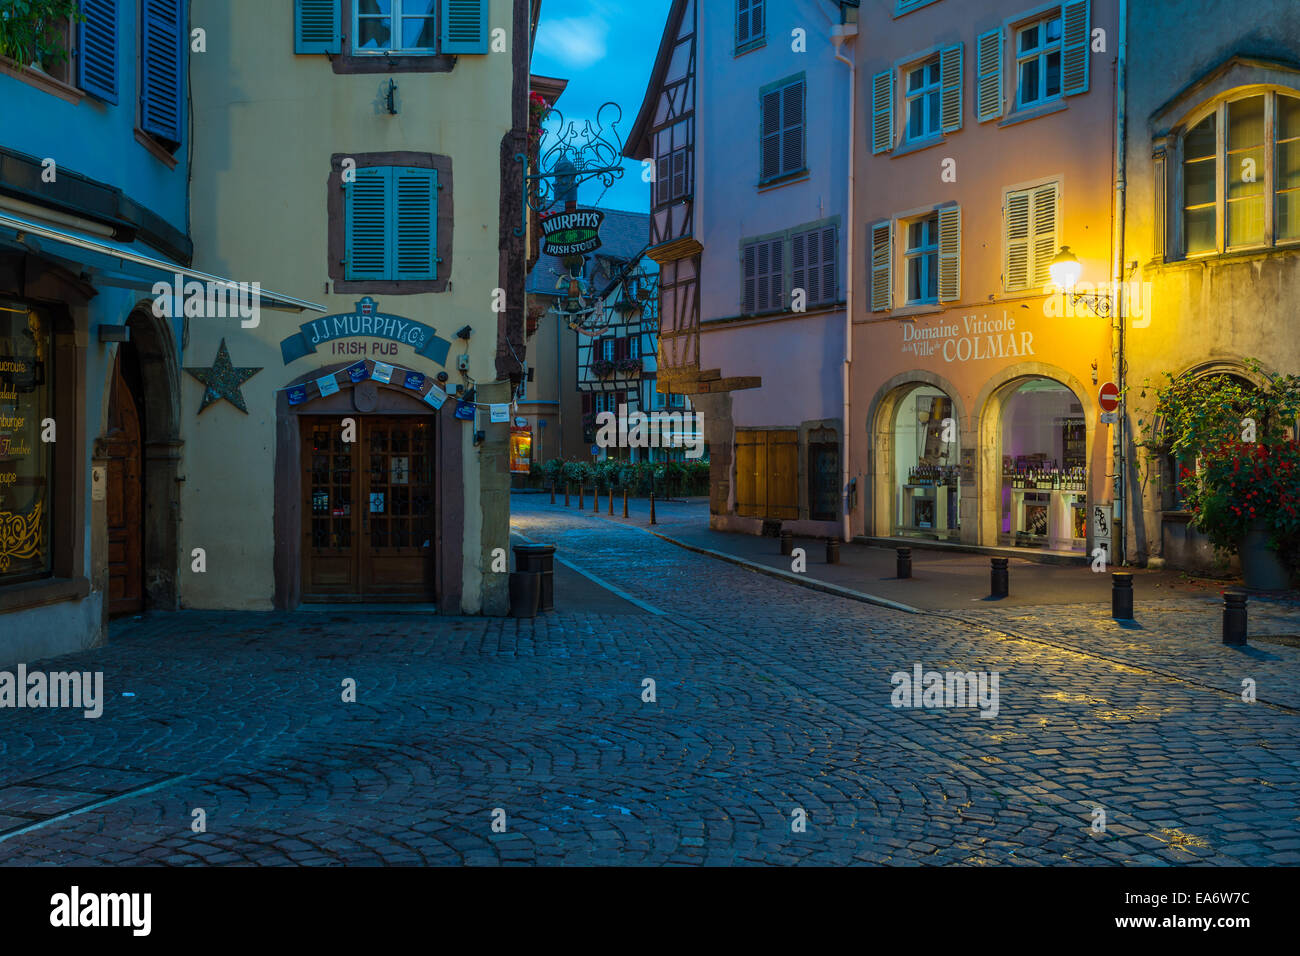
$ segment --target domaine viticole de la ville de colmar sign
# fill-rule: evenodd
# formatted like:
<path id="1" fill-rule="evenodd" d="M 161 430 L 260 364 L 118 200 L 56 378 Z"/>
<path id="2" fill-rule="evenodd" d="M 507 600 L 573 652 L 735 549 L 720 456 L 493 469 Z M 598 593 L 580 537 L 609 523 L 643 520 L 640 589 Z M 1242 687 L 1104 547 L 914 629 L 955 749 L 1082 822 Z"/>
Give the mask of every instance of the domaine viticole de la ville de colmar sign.
<path id="1" fill-rule="evenodd" d="M 547 255 L 558 257 L 587 254 L 600 247 L 599 229 L 603 219 L 603 212 L 594 210 L 555 213 L 541 221 L 543 237 L 542 252 Z"/>
<path id="2" fill-rule="evenodd" d="M 451 342 L 435 335 L 435 329 L 413 319 L 379 312 L 375 300 L 368 296 L 356 302 L 354 313 L 326 315 L 301 325 L 299 332 L 281 341 L 283 361 L 287 364 L 317 350 L 317 346 L 337 339 L 357 337 L 382 338 L 413 347 L 417 354 L 430 359 L 437 364 L 445 365 Z"/>

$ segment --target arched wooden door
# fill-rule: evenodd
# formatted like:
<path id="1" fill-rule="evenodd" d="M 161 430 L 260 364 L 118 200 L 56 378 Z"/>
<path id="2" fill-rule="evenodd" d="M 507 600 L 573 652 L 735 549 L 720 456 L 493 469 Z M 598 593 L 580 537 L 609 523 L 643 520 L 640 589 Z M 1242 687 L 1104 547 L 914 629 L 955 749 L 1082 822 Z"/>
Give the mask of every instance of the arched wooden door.
<path id="1" fill-rule="evenodd" d="M 136 400 L 123 376 L 120 356 L 114 367 L 105 444 L 108 461 L 106 498 L 107 514 L 108 560 L 110 576 L 109 615 L 119 615 L 141 611 L 143 605 L 142 553 L 143 549 L 142 508 L 142 485 L 143 463 L 140 419 Z"/>

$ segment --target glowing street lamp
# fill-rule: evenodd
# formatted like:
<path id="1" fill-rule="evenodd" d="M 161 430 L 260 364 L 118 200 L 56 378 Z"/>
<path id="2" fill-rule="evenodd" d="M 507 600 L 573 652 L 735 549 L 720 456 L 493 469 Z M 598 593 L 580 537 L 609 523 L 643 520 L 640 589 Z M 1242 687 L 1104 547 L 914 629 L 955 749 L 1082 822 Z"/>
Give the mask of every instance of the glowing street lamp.
<path id="1" fill-rule="evenodd" d="M 1061 246 L 1060 251 L 1049 265 L 1049 271 L 1053 281 L 1058 287 L 1068 291 L 1074 288 L 1081 274 L 1081 264 L 1077 258 L 1070 250 L 1068 246 Z"/>

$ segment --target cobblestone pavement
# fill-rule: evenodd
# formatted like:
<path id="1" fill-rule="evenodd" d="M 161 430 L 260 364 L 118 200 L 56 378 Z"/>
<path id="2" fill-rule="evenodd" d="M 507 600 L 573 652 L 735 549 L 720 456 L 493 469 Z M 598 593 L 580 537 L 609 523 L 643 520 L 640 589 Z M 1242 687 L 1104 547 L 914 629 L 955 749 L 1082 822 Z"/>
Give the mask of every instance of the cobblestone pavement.
<path id="1" fill-rule="evenodd" d="M 115 627 L 110 646 L 42 666 L 104 670 L 108 704 L 98 721 L 70 711 L 0 710 L 0 864 L 118 863 L 705 864 L 760 863 L 1017 864 L 1300 864 L 1300 719 L 1294 711 L 1110 659 L 938 616 L 907 614 L 822 594 L 694 554 L 633 528 L 516 498 L 515 530 L 560 545 L 559 555 L 649 606 L 566 607 L 533 621 L 437 618 L 393 614 L 194 612 L 149 617 Z M 971 709 L 894 708 L 890 676 L 920 664 L 924 670 L 998 671 L 999 713 L 986 720 Z M 357 681 L 357 703 L 339 700 L 344 678 Z M 491 830 L 494 807 L 506 812 L 506 833 Z M 206 833 L 190 830 L 195 809 L 206 813 Z M 646 677 L 656 681 L 656 702 L 641 700 Z M 1105 833 L 1091 830 L 1097 807 L 1106 810 Z M 806 812 L 806 833 L 791 829 L 795 809 Z"/>

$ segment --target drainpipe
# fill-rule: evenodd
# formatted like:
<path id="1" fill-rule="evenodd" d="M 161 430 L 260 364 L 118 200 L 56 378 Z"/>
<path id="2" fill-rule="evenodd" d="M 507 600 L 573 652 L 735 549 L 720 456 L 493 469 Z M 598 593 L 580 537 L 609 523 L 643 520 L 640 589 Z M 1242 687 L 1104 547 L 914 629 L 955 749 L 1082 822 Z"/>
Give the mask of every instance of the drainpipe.
<path id="1" fill-rule="evenodd" d="M 1118 532 L 1112 540 L 1115 549 L 1114 564 L 1126 565 L 1126 537 L 1133 510 L 1132 502 L 1127 502 L 1126 468 L 1127 412 L 1125 350 L 1126 300 L 1124 292 L 1124 237 L 1126 206 L 1126 117 L 1127 0 L 1119 0 L 1118 47 L 1116 73 L 1116 106 L 1114 228 L 1112 243 L 1112 291 L 1113 295 L 1112 346 L 1117 384 L 1120 391 L 1119 417 L 1114 427 L 1113 456 L 1115 505 L 1112 524 L 1118 524 Z"/>
<path id="2" fill-rule="evenodd" d="M 857 37 L 858 29 L 856 22 L 832 25 L 831 40 L 835 49 L 835 59 L 847 65 L 849 72 L 849 129 L 847 159 L 847 213 L 845 217 L 845 290 L 844 355 L 842 367 L 842 418 L 843 450 L 841 457 L 842 535 L 844 542 L 851 541 L 851 521 L 849 511 L 848 491 L 850 476 L 850 432 L 851 428 L 850 389 L 852 354 L 852 324 L 854 312 L 855 241 L 857 230 L 855 215 L 856 95 L 856 67 L 853 59 L 844 55 L 842 48 L 845 42 Z"/>

